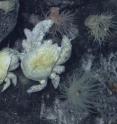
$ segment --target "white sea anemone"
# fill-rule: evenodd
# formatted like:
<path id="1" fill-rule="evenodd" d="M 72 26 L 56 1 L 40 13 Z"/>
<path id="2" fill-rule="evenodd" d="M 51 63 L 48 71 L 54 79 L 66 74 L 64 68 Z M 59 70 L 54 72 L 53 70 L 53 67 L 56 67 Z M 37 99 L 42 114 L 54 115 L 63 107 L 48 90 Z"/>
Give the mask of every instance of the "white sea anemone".
<path id="1" fill-rule="evenodd" d="M 85 26 L 88 27 L 90 35 L 93 36 L 95 41 L 100 41 L 98 42 L 103 41 L 104 41 L 106 37 L 107 38 L 110 37 L 112 33 L 111 30 L 116 30 L 116 26 L 117 26 L 115 21 L 113 21 L 114 15 L 110 13 L 111 14 L 106 13 L 102 13 L 102 14 L 93 15 L 89 15 L 86 19 L 85 22 Z"/>
<path id="2" fill-rule="evenodd" d="M 75 35 L 78 35 L 78 30 L 76 25 L 75 24 L 75 18 L 74 14 L 69 11 L 64 11 L 60 12 L 60 8 L 56 7 L 52 7 L 51 6 L 50 11 L 49 15 L 45 18 L 48 18 L 52 20 L 53 20 L 54 24 L 54 26 L 53 26 L 51 31 L 52 33 L 52 35 L 57 35 L 57 33 L 60 33 L 61 35 L 65 35 L 69 37 L 71 38 L 69 39 L 73 39 L 77 36 Z"/>
<path id="3" fill-rule="evenodd" d="M 71 107 L 72 105 L 72 108 L 79 112 L 88 111 L 88 112 L 93 109 L 94 101 L 98 93 L 99 84 L 96 80 L 96 79 L 92 77 L 90 73 L 86 73 L 79 77 L 77 74 L 78 74 L 76 70 L 76 72 L 72 74 L 74 75 L 69 75 L 67 80 L 66 84 L 64 83 L 60 88 L 62 92 L 62 98 L 66 98 L 70 104 Z"/>

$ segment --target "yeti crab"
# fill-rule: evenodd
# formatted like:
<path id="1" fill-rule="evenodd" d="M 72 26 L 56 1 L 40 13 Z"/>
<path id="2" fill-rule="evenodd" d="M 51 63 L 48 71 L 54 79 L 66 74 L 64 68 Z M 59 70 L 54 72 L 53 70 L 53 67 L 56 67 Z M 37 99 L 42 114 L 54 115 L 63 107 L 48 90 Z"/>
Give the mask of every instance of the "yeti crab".
<path id="1" fill-rule="evenodd" d="M 60 74 L 65 71 L 65 67 L 61 64 L 63 64 L 70 58 L 72 49 L 71 40 L 65 36 L 63 36 L 61 46 L 58 46 L 58 44 L 52 42 L 52 40 L 43 40 L 43 38 L 46 32 L 48 32 L 50 27 L 54 24 L 53 23 L 51 20 L 44 20 L 36 25 L 31 32 L 29 29 L 25 29 L 24 31 L 27 39 L 23 40 L 22 44 L 23 48 L 23 52 L 21 55 L 21 67 L 24 74 L 27 78 L 39 82 L 39 84 L 35 85 L 34 85 L 27 90 L 28 93 L 36 92 L 40 91 L 44 88 L 45 88 L 47 84 L 48 78 L 50 78 L 54 88 L 57 88 L 59 84 L 60 80 Z"/>
<path id="2" fill-rule="evenodd" d="M 15 74 L 10 71 L 12 71 L 16 69 L 19 65 L 19 60 L 17 55 L 17 51 L 13 50 L 9 48 L 6 48 L 0 51 L 0 85 L 3 85 L 3 89 L 0 91 L 2 92 L 6 90 L 11 84 L 11 81 L 15 87 L 17 83 L 17 78 Z"/>

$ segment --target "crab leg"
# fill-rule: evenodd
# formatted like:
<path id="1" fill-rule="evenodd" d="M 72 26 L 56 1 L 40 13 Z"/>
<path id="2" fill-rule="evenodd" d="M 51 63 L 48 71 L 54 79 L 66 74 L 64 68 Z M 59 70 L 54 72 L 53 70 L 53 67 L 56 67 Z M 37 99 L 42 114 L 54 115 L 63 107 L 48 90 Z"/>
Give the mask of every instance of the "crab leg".
<path id="1" fill-rule="evenodd" d="M 55 66 L 53 70 L 55 73 L 60 74 L 64 72 L 65 71 L 65 67 L 60 65 L 61 66 L 57 65 L 59 66 Z"/>
<path id="2" fill-rule="evenodd" d="M 58 76 L 56 73 L 52 73 L 50 77 L 50 78 L 55 89 L 58 87 L 60 80 L 59 74 Z"/>
<path id="3" fill-rule="evenodd" d="M 17 78 L 14 74 L 10 72 L 9 74 L 8 72 L 8 77 L 12 82 L 15 87 L 17 83 Z"/>
<path id="4" fill-rule="evenodd" d="M 3 92 L 9 87 L 11 83 L 9 78 L 6 78 L 5 81 L 6 83 L 4 85 L 2 90 L 0 91 Z"/>
<path id="5" fill-rule="evenodd" d="M 39 85 L 34 85 L 27 90 L 27 93 L 31 93 L 40 91 L 46 87 L 47 83 L 47 81 L 45 80 L 41 80 Z"/>

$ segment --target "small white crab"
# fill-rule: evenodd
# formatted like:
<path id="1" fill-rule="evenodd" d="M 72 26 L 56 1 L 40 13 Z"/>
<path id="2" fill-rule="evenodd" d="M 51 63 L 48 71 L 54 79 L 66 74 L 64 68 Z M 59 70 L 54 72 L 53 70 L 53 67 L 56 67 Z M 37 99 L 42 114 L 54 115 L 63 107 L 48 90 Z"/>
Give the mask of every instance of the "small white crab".
<path id="1" fill-rule="evenodd" d="M 5 48 L 7 49 L 2 49 L 4 50 L 0 51 L 0 85 L 3 85 L 3 89 L 0 91 L 3 92 L 11 85 L 11 81 L 15 87 L 17 83 L 17 79 L 16 75 L 11 72 L 12 71 L 16 69 L 19 65 L 19 60 L 17 54 L 17 52 L 16 51 L 9 48 Z"/>
<path id="2" fill-rule="evenodd" d="M 63 36 L 62 42 L 60 48 L 57 44 L 53 44 L 52 41 L 53 40 L 47 40 L 43 41 L 43 38 L 45 34 L 49 29 L 52 25 L 54 23 L 50 20 L 44 20 L 36 25 L 36 26 L 32 31 L 32 33 L 30 30 L 26 29 L 24 31 L 27 38 L 25 41 L 24 39 L 22 45 L 24 49 L 24 53 L 21 56 L 21 67 L 24 74 L 27 78 L 35 81 L 39 81 L 39 83 L 38 85 L 34 85 L 26 91 L 29 93 L 41 91 L 47 85 L 47 81 L 49 77 L 50 78 L 55 89 L 56 88 L 57 88 L 59 84 L 60 79 L 59 74 L 60 74 L 65 71 L 65 67 L 61 64 L 63 64 L 69 59 L 71 55 L 71 51 L 72 47 L 70 39 L 69 39 L 65 36 Z"/>

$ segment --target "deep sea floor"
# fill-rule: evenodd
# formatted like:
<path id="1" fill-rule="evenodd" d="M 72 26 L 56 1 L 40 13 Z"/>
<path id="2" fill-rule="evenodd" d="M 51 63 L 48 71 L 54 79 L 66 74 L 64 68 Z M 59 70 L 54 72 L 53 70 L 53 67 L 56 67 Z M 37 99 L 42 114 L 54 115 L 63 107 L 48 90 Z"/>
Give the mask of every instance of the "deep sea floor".
<path id="1" fill-rule="evenodd" d="M 92 70 L 96 72 L 100 66 L 99 61 L 101 56 L 108 57 L 112 52 L 115 55 L 114 60 L 116 63 L 117 57 L 114 53 L 117 53 L 117 39 L 116 35 L 106 39 L 101 45 L 97 42 L 92 42 L 94 39 L 90 36 L 84 23 L 85 19 L 90 15 L 98 14 L 106 12 L 112 12 L 115 16 L 115 20 L 117 20 L 117 0 L 19 0 L 19 4 L 17 5 L 17 9 L 12 13 L 4 15 L 11 21 L 4 22 L 12 25 L 4 25 L 3 28 L 7 26 L 9 30 L 4 30 L 8 32 L 6 34 L 2 33 L 6 36 L 2 37 L 0 28 L 0 39 L 3 39 L 0 44 L 0 48 L 9 47 L 14 48 L 20 51 L 21 49 L 21 42 L 25 37 L 24 32 L 24 28 L 32 29 L 38 20 L 39 21 L 44 20 L 51 7 L 59 7 L 61 11 L 69 11 L 74 14 L 75 25 L 79 33 L 73 38 L 72 42 L 72 53 L 70 59 L 65 63 L 66 71 L 61 75 L 61 79 L 60 83 L 65 82 L 68 78 L 69 74 L 78 73 L 78 75 L 83 71 L 82 66 L 86 61 L 87 63 L 90 58 L 92 62 L 93 60 Z M 18 82 L 16 87 L 11 86 L 4 92 L 0 94 L 0 124 L 117 124 L 117 88 L 115 93 L 110 93 L 110 87 L 102 86 L 104 90 L 100 90 L 99 94 L 99 99 L 94 103 L 96 107 L 92 108 L 91 112 L 86 111 L 77 113 L 76 110 L 71 111 L 72 107 L 68 104 L 66 100 L 60 98 L 60 90 L 59 88 L 55 90 L 52 85 L 50 80 L 49 80 L 46 88 L 40 92 L 29 94 L 25 91 L 35 82 L 33 80 L 29 80 L 25 77 L 21 71 L 20 66 L 15 72 L 18 78 Z M 3 22 L 4 13 L 0 14 L 0 27 Z M 62 39 L 58 34 L 57 36 L 53 36 L 53 40 L 55 37 L 55 43 L 57 39 Z M 105 77 L 107 80 L 108 76 L 108 73 Z M 106 81 L 102 79 L 99 79 L 103 82 Z M 116 70 L 117 72 L 117 68 L 115 66 Z"/>

